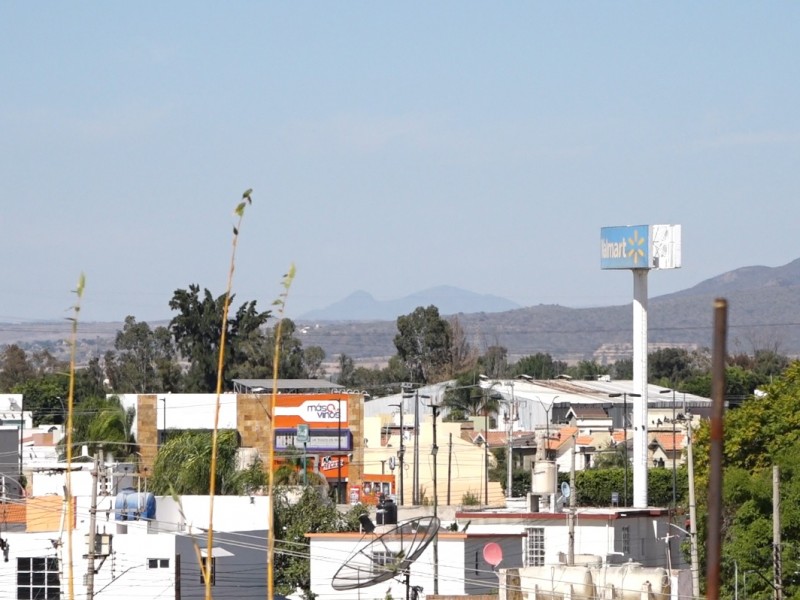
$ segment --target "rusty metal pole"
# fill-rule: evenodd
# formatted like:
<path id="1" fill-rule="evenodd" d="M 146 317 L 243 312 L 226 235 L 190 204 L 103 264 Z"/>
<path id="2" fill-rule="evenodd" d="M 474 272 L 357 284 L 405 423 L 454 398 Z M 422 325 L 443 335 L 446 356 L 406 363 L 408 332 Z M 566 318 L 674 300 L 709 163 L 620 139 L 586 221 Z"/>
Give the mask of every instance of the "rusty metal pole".
<path id="1" fill-rule="evenodd" d="M 710 432 L 709 471 L 707 556 L 706 575 L 706 596 L 708 600 L 718 600 L 720 592 L 721 578 L 721 546 L 722 500 L 723 420 L 726 383 L 725 372 L 727 326 L 727 303 L 725 299 L 718 298 L 714 302 L 714 323 L 712 357 L 712 398 Z"/>

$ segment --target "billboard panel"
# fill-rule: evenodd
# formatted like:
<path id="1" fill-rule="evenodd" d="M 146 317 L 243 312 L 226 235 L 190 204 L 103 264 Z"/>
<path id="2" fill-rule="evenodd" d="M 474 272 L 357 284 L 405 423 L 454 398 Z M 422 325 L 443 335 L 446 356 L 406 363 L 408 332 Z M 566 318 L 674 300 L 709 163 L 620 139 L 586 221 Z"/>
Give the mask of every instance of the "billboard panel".
<path id="1" fill-rule="evenodd" d="M 298 438 L 298 431 L 294 429 L 275 429 L 275 449 L 280 451 L 289 449 L 293 447 L 308 452 L 333 451 L 337 450 L 348 451 L 352 450 L 352 435 L 348 429 L 337 430 L 329 428 L 325 429 L 310 429 L 308 438 L 306 442 Z"/>
<path id="2" fill-rule="evenodd" d="M 672 269 L 681 267 L 681 225 L 659 224 L 661 225 L 650 225 L 607 227 L 601 228 L 601 269 Z"/>
<path id="3" fill-rule="evenodd" d="M 601 269 L 647 269 L 650 265 L 650 241 L 648 225 L 640 225 L 636 226 L 628 226 L 606 227 L 601 228 Z"/>
<path id="4" fill-rule="evenodd" d="M 681 267 L 681 225 L 651 225 L 652 253 L 652 268 L 657 269 L 672 269 Z"/>
<path id="5" fill-rule="evenodd" d="M 344 394 L 315 394 L 311 395 L 278 395 L 276 400 L 277 404 L 275 408 L 275 428 L 295 428 L 300 424 L 309 424 L 313 429 L 324 428 L 334 428 L 345 427 L 348 422 L 348 396 Z"/>

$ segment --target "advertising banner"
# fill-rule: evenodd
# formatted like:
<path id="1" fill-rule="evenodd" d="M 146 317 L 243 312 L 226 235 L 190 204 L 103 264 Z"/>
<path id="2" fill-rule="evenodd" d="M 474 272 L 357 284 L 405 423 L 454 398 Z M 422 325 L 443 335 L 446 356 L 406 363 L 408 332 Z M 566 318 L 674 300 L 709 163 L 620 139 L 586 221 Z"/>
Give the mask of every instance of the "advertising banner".
<path id="1" fill-rule="evenodd" d="M 343 394 L 316 394 L 312 395 L 294 395 L 278 396 L 275 411 L 275 428 L 295 428 L 300 424 L 308 424 L 313 428 L 337 428 L 346 427 L 348 420 L 348 396 Z"/>
<path id="2" fill-rule="evenodd" d="M 681 267 L 681 225 L 640 225 L 636 226 L 601 227 L 601 269 L 672 269 Z"/>

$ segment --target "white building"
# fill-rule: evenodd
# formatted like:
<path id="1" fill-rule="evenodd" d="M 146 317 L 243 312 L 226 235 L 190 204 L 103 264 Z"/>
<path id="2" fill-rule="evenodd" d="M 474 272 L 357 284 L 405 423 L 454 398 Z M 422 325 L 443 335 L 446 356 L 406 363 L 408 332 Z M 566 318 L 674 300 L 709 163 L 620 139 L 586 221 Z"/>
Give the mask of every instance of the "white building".
<path id="1" fill-rule="evenodd" d="M 96 537 L 93 585 L 94 596 L 124 600 L 201 597 L 204 585 L 197 554 L 206 560 L 209 513 L 209 497 L 186 496 L 178 500 L 171 497 L 157 497 L 129 488 L 121 495 L 119 485 L 131 479 L 108 464 L 108 486 L 98 485 L 95 516 Z M 92 473 L 78 465 L 73 465 L 77 470 L 69 472 L 73 499 L 72 524 L 63 494 L 66 475 L 65 469 L 33 472 L 31 487 L 38 494 L 19 501 L 12 506 L 26 511 L 21 523 L 0 529 L 0 538 L 8 560 L 0 562 L 0 581 L 13 583 L 0 587 L 0 598 L 84 598 L 88 594 L 90 582 L 89 536 L 92 513 Z M 215 498 L 212 580 L 215 597 L 264 598 L 266 594 L 266 529 L 270 507 L 269 498 L 264 496 L 242 497 L 219 496 Z"/>

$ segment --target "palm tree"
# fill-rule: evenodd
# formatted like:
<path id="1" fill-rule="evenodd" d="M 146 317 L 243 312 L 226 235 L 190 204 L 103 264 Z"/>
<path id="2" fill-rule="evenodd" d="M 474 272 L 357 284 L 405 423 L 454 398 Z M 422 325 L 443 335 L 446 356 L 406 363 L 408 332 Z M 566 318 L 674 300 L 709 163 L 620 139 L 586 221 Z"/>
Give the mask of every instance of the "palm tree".
<path id="1" fill-rule="evenodd" d="M 198 495 L 207 494 L 210 486 L 211 432 L 205 431 L 185 431 L 171 437 L 161 446 L 156 457 L 151 481 L 152 491 L 157 494 Z M 221 430 L 218 434 L 216 485 L 217 493 L 221 495 L 235 495 L 243 492 L 244 483 L 242 475 L 237 470 L 237 451 L 239 446 L 238 433 L 234 430 Z"/>
<path id="2" fill-rule="evenodd" d="M 122 405 L 118 397 L 114 396 L 107 398 L 90 398 L 78 404 L 73 421 L 73 446 L 87 445 L 90 455 L 101 450 L 123 459 L 130 457 L 135 451 L 135 440 L 132 434 L 132 427 L 136 413 L 135 408 L 131 407 L 127 409 Z M 65 455 L 64 446 L 65 440 L 61 440 L 60 453 Z"/>

